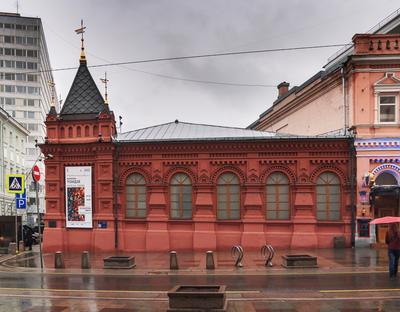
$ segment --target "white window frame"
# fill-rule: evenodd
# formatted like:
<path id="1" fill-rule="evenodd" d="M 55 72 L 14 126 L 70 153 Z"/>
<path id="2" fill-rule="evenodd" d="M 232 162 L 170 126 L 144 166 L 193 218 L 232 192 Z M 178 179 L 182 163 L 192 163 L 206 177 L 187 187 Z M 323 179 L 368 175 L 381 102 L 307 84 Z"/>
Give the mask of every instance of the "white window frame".
<path id="1" fill-rule="evenodd" d="M 398 96 L 394 94 L 390 94 L 382 93 L 382 92 L 378 94 L 377 99 L 377 120 L 379 124 L 394 124 L 398 123 Z M 395 109 L 395 120 L 393 121 L 381 121 L 381 114 L 380 110 L 381 106 L 387 106 L 389 105 L 394 105 Z M 394 97 L 395 101 L 394 100 L 394 104 L 381 104 L 380 100 L 384 97 Z"/>

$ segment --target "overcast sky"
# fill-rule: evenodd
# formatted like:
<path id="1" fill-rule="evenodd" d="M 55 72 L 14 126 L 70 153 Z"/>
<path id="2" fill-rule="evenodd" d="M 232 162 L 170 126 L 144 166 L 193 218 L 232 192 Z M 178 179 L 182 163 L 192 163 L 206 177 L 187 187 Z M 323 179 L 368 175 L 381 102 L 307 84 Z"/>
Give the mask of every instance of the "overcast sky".
<path id="1" fill-rule="evenodd" d="M 399 0 L 288 0 L 282 1 L 264 0 L 71 0 L 19 0 L 20 15 L 38 17 L 42 19 L 51 61 L 52 68 L 64 68 L 79 65 L 80 39 L 74 32 L 82 18 L 86 26 L 85 43 L 88 65 L 190 55 L 277 48 L 349 43 L 354 34 L 365 32 L 400 7 Z M 289 82 L 291 86 L 299 85 L 322 68 L 330 55 L 336 52 L 338 48 L 241 55 L 200 59 L 169 61 L 122 66 L 111 66 L 99 69 L 89 69 L 103 94 L 103 87 L 99 79 L 107 72 L 109 80 L 109 103 L 116 116 L 123 115 L 122 132 L 177 120 L 181 121 L 239 127 L 246 127 L 271 105 L 277 95 L 276 85 L 283 81 Z M 54 72 L 57 93 L 65 100 L 77 70 Z M 242 84 L 268 85 L 273 87 L 248 87 L 197 83 L 163 77 L 159 75 L 185 79 Z M 0 11 L 16 12 L 16 0 L 0 0 Z"/>

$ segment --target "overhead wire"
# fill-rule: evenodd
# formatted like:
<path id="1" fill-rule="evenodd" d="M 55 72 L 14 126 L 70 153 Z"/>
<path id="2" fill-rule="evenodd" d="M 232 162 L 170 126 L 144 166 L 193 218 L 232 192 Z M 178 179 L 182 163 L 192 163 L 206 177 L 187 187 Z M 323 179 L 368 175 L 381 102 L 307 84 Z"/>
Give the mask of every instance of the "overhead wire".
<path id="1" fill-rule="evenodd" d="M 141 73 L 166 79 L 182 81 L 197 83 L 205 84 L 224 85 L 230 86 L 249 87 L 268 87 L 275 88 L 277 85 L 259 84 L 240 83 L 228 82 L 218 81 L 202 80 L 175 76 L 158 73 L 147 71 L 137 69 L 133 68 L 123 65 L 118 65 L 128 70 Z M 75 48 L 79 47 L 65 39 L 47 25 L 46 24 L 46 28 L 50 31 L 60 39 L 69 45 Z M 93 56 L 93 57 L 106 62 L 111 63 L 111 61 L 94 54 L 90 52 L 85 52 L 89 55 Z"/>
<path id="2" fill-rule="evenodd" d="M 102 64 L 90 65 L 86 66 L 89 68 L 96 68 L 127 65 L 148 63 L 183 60 L 217 57 L 254 54 L 289 51 L 317 49 L 338 47 L 342 47 L 348 44 L 332 44 L 326 45 L 305 46 L 297 47 L 279 48 L 243 51 L 238 51 L 218 53 L 201 54 L 184 56 L 170 57 L 148 59 L 122 62 L 110 62 Z M 132 69 L 132 70 L 141 72 L 165 78 L 206 84 L 227 85 L 233 86 L 254 87 L 276 87 L 275 85 L 259 84 L 236 83 L 228 82 L 221 82 L 204 80 L 200 80 L 171 76 L 162 74 L 154 73 Z M 79 68 L 75 66 L 73 67 L 68 67 L 45 70 L 41 70 L 30 72 L 24 72 L 24 74 L 46 72 L 50 71 L 55 72 L 74 70 Z"/>

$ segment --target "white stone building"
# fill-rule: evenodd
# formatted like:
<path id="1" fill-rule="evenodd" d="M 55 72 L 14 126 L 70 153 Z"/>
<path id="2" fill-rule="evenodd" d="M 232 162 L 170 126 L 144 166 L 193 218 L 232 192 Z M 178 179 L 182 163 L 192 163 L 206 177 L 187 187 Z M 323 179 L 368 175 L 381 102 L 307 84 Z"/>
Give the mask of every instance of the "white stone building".
<path id="1" fill-rule="evenodd" d="M 49 57 L 42 25 L 40 18 L 24 17 L 14 13 L 0 13 L 0 106 L 27 129 L 29 130 L 29 135 L 24 153 L 25 159 L 25 172 L 29 170 L 40 157 L 36 142 L 40 143 L 44 141 L 45 134 L 44 121 L 46 115 L 50 108 L 52 93 L 56 94 L 49 85 L 49 81 L 53 81 Z M 27 210 L 29 223 L 35 222 L 36 208 L 36 198 L 31 176 L 26 184 L 27 188 L 28 206 Z M 41 212 L 44 212 L 44 181 L 40 181 L 39 203 Z M 39 160 L 38 165 L 44 176 L 44 165 Z"/>
<path id="2" fill-rule="evenodd" d="M 1 162 L 0 171 L 0 216 L 11 216 L 16 214 L 16 206 L 14 201 L 15 195 L 6 192 L 6 174 L 26 174 L 25 159 L 26 143 L 29 132 L 9 114 L 4 110 L 0 108 L 0 158 Z"/>

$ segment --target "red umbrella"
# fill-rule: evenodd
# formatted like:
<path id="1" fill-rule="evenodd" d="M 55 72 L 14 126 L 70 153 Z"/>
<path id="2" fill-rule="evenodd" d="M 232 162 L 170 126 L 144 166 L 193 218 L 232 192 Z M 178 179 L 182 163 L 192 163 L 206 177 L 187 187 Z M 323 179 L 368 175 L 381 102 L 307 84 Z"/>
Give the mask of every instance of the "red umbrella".
<path id="1" fill-rule="evenodd" d="M 400 217 L 387 216 L 385 217 L 377 218 L 370 222 L 370 224 L 383 224 L 392 223 L 396 223 L 400 222 Z"/>

